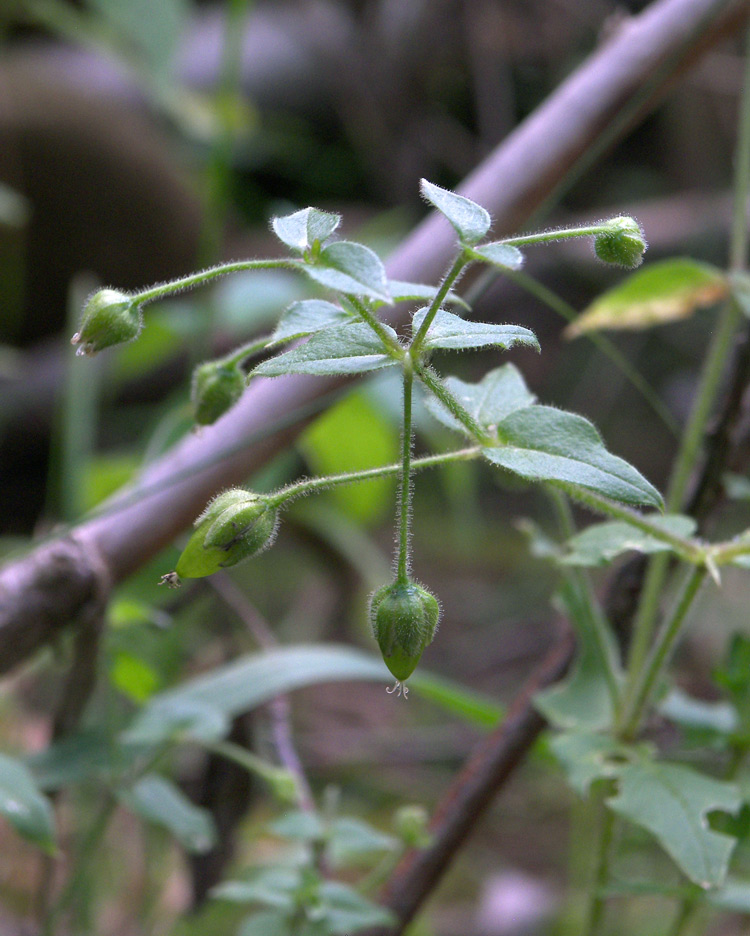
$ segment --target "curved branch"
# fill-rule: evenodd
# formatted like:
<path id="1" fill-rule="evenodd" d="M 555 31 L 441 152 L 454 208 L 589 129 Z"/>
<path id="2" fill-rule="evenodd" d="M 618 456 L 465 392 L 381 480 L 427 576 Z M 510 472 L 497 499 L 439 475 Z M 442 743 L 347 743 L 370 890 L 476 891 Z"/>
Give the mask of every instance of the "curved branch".
<path id="1" fill-rule="evenodd" d="M 131 490 L 108 501 L 103 513 L 80 524 L 73 532 L 0 569 L 0 673 L 26 658 L 83 610 L 89 600 L 100 600 L 102 588 L 122 580 L 151 558 L 191 522 L 210 496 L 222 487 L 241 482 L 289 442 L 326 395 L 342 383 L 318 378 L 286 377 L 274 381 L 258 380 L 233 410 L 199 436 L 191 436 L 145 471 Z M 609 144 L 649 110 L 677 74 L 749 16 L 750 0 L 656 0 L 643 14 L 631 20 L 567 80 L 468 177 L 458 190 L 488 208 L 494 217 L 497 234 L 519 228 L 566 181 L 573 166 L 604 141 Z M 386 264 L 391 278 L 435 281 L 455 251 L 453 231 L 442 217 L 430 215 L 401 245 Z"/>

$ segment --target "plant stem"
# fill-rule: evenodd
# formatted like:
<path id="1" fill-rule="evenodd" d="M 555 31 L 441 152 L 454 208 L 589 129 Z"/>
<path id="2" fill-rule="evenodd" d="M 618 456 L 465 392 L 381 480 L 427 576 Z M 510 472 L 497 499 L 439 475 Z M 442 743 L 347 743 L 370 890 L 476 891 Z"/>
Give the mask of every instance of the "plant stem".
<path id="1" fill-rule="evenodd" d="M 564 572 L 571 585 L 579 595 L 587 620 L 581 623 L 588 628 L 594 639 L 610 697 L 613 712 L 617 712 L 620 702 L 620 680 L 619 665 L 614 652 L 616 644 L 610 625 L 596 600 L 588 577 L 583 570 L 567 567 Z M 576 531 L 569 505 L 561 492 L 550 486 L 549 492 L 562 534 L 566 540 L 574 535 Z"/>
<path id="2" fill-rule="evenodd" d="M 371 312 L 363 302 L 353 295 L 346 295 L 346 299 L 364 323 L 368 325 L 380 339 L 389 354 L 402 361 L 405 355 L 405 350 L 401 344 L 393 338 L 386 329 L 382 322 Z"/>
<path id="3" fill-rule="evenodd" d="M 741 315 L 736 303 L 730 300 L 724 307 L 707 355 L 691 413 L 677 456 L 666 499 L 666 510 L 672 512 L 679 510 L 704 437 L 706 425 L 719 389 L 725 365 Z M 730 267 L 735 272 L 746 268 L 748 237 L 746 212 L 748 191 L 750 187 L 750 30 L 746 40 L 745 65 L 735 166 L 733 215 L 729 253 Z M 633 697 L 636 681 L 645 661 L 652 638 L 659 609 L 659 602 L 668 568 L 668 557 L 658 556 L 649 565 L 633 630 L 633 638 L 628 664 L 628 683 L 625 696 L 626 702 Z"/>
<path id="4" fill-rule="evenodd" d="M 203 285 L 217 278 L 236 272 L 260 269 L 291 269 L 298 270 L 304 266 L 302 261 L 286 258 L 282 259 L 269 259 L 236 261 L 219 264 L 190 275 L 148 288 L 139 292 L 130 294 L 137 305 L 141 306 L 156 300 L 194 287 Z"/>
<path id="5" fill-rule="evenodd" d="M 593 879 L 590 887 L 588 904 L 581 936 L 597 936 L 603 921 L 603 916 L 606 903 L 602 892 L 609 878 L 610 854 L 614 828 L 615 816 L 606 806 L 601 796 L 600 805 L 601 812 L 596 845 L 596 855 Z"/>
<path id="6" fill-rule="evenodd" d="M 266 498 L 271 507 L 285 505 L 310 493 L 327 490 L 336 486 L 400 474 L 403 467 L 402 462 L 389 465 L 321 477 L 312 478 L 293 483 Z M 477 445 L 461 449 L 411 460 L 410 468 L 412 473 L 422 469 L 462 460 L 472 460 L 480 455 L 480 449 Z"/>
<path id="7" fill-rule="evenodd" d="M 632 702 L 627 700 L 620 724 L 620 734 L 624 740 L 632 740 L 636 735 L 651 698 L 653 691 L 681 633 L 686 616 L 707 574 L 706 567 L 698 567 L 691 570 L 671 616 L 667 619 L 643 671 L 638 674 Z"/>
<path id="8" fill-rule="evenodd" d="M 565 229 L 544 231 L 502 239 L 496 243 L 519 247 L 521 246 L 552 242 L 582 237 L 594 237 L 612 230 L 607 222 L 598 224 Z"/>
<path id="9" fill-rule="evenodd" d="M 410 553 L 411 472 L 412 424 L 413 370 L 411 356 L 407 355 L 404 361 L 403 376 L 403 416 L 402 439 L 402 463 L 398 501 L 399 506 L 398 525 L 398 543 L 397 582 L 401 585 L 407 585 L 409 581 Z"/>
<path id="10" fill-rule="evenodd" d="M 679 435 L 678 425 L 668 408 L 645 379 L 631 364 L 614 343 L 605 336 L 596 331 L 586 331 L 583 336 L 588 340 L 617 367 L 626 379 L 637 391 L 675 437 Z M 509 270 L 504 275 L 551 308 L 567 321 L 571 322 L 578 318 L 579 312 L 561 297 L 527 273 Z"/>
<path id="11" fill-rule="evenodd" d="M 433 298 L 422 322 L 417 332 L 413 337 L 410 348 L 415 365 L 421 360 L 421 352 L 427 332 L 451 287 L 458 278 L 469 261 L 466 253 L 463 249 L 456 258 L 444 278 L 436 294 Z"/>
<path id="12" fill-rule="evenodd" d="M 240 365 L 249 358 L 267 349 L 283 342 L 272 342 L 273 334 L 268 334 L 254 339 L 239 347 L 221 359 L 216 363 L 227 366 Z"/>
<path id="13" fill-rule="evenodd" d="M 428 366 L 422 363 L 414 363 L 414 370 L 418 377 L 433 394 L 466 429 L 476 439 L 485 444 L 491 444 L 493 440 L 488 437 L 486 430 L 482 428 L 447 388 L 435 372 Z"/>

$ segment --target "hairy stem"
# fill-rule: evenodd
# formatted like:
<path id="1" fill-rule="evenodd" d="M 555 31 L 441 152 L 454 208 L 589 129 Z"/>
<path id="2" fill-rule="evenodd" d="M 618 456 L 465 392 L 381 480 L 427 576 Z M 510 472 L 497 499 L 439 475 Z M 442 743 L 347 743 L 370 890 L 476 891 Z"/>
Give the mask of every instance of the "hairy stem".
<path id="1" fill-rule="evenodd" d="M 415 365 L 421 358 L 421 352 L 427 332 L 451 287 L 458 278 L 468 262 L 467 254 L 462 250 L 453 263 L 445 276 L 433 299 L 417 332 L 413 337 L 410 348 Z"/>
<path id="2" fill-rule="evenodd" d="M 404 361 L 403 378 L 403 416 L 402 439 L 402 462 L 399 493 L 397 581 L 401 585 L 407 585 L 409 580 L 410 554 L 411 471 L 412 427 L 413 368 L 411 358 L 408 354 Z"/>

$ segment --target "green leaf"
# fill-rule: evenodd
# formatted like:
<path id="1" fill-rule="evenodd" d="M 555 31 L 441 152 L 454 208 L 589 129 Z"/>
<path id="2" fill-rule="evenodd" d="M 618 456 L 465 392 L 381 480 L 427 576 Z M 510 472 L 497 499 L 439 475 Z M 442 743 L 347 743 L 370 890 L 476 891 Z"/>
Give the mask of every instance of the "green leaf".
<path id="1" fill-rule="evenodd" d="M 437 293 L 437 287 L 432 285 L 393 280 L 389 280 L 389 289 L 393 303 L 408 301 L 431 301 Z M 450 290 L 443 301 L 448 304 L 458 305 L 468 310 L 470 307 L 462 297 Z"/>
<path id="2" fill-rule="evenodd" d="M 337 881 L 323 881 L 319 889 L 320 909 L 321 918 L 329 932 L 335 936 L 348 936 L 358 930 L 371 927 L 392 925 L 395 921 L 393 914 L 384 908 L 376 905 L 359 894 L 352 887 Z"/>
<path id="3" fill-rule="evenodd" d="M 523 266 L 524 257 L 521 251 L 515 246 L 499 242 L 494 242 L 472 248 L 471 254 L 480 260 L 502 268 L 517 270 Z"/>
<path id="4" fill-rule="evenodd" d="M 316 333 L 306 343 L 266 361 L 253 370 L 253 375 L 271 377 L 294 373 L 317 375 L 351 374 L 375 370 L 390 366 L 397 362 L 386 352 L 380 340 L 367 324 L 356 322 Z M 385 324 L 384 329 L 395 339 L 397 334 Z"/>
<path id="5" fill-rule="evenodd" d="M 363 856 L 368 856 L 378 852 L 396 850 L 400 845 L 395 838 L 380 831 L 362 820 L 352 817 L 340 817 L 331 823 L 328 832 L 328 847 L 329 859 L 333 867 L 339 868 L 354 863 Z"/>
<path id="6" fill-rule="evenodd" d="M 458 350 L 470 348 L 491 347 L 499 347 L 505 350 L 518 345 L 527 346 L 539 350 L 538 342 L 533 332 L 521 326 L 481 323 L 470 321 L 444 310 L 438 311 L 428 330 L 424 345 L 428 349 Z M 414 314 L 412 331 L 415 335 L 424 320 L 427 309 L 421 309 Z"/>
<path id="7" fill-rule="evenodd" d="M 122 765 L 123 749 L 119 747 L 111 736 L 102 731 L 90 729 L 69 735 L 55 742 L 48 747 L 28 757 L 25 762 L 33 774 L 36 783 L 40 789 L 51 791 L 78 783 L 92 776 L 115 773 Z"/>
<path id="8" fill-rule="evenodd" d="M 211 890 L 211 897 L 237 903 L 253 903 L 281 909 L 293 909 L 295 904 L 295 892 L 302 886 L 302 875 L 299 868 L 281 866 L 273 867 L 253 868 L 246 880 L 226 881 Z"/>
<path id="9" fill-rule="evenodd" d="M 564 332 L 567 337 L 575 337 L 585 332 L 604 328 L 617 329 L 641 329 L 689 317 L 696 309 L 716 303 L 728 294 L 729 284 L 725 274 L 717 268 L 685 258 L 677 258 L 651 264 L 628 277 L 613 289 L 606 292 L 585 310 Z"/>
<path id="10" fill-rule="evenodd" d="M 491 225 L 491 219 L 489 213 L 483 208 L 467 198 L 440 187 L 422 179 L 420 183 L 420 190 L 424 199 L 443 214 L 455 229 L 461 242 L 470 245 L 476 243 L 484 237 Z"/>
<path id="11" fill-rule="evenodd" d="M 237 936 L 289 936 L 292 924 L 292 915 L 271 911 L 263 911 L 245 919 L 237 932 Z"/>
<path id="12" fill-rule="evenodd" d="M 387 303 L 392 302 L 385 269 L 379 257 L 370 249 L 360 244 L 340 240 L 324 248 L 316 259 L 314 264 L 306 264 L 300 269 L 319 284 L 342 293 L 367 297 Z"/>
<path id="13" fill-rule="evenodd" d="M 289 340 L 302 337 L 325 329 L 335 325 L 340 325 L 353 322 L 353 315 L 333 303 L 317 299 L 298 301 L 289 306 L 282 315 L 272 337 L 272 341 Z"/>
<path id="14" fill-rule="evenodd" d="M 750 882 L 736 878 L 730 877 L 725 880 L 724 884 L 720 888 L 710 891 L 706 896 L 709 903 L 713 906 L 728 912 L 746 914 L 750 914 Z"/>
<path id="15" fill-rule="evenodd" d="M 300 810 L 287 812 L 269 826 L 270 831 L 281 837 L 306 841 L 322 840 L 326 833 L 325 825 L 317 814 Z"/>
<path id="16" fill-rule="evenodd" d="M 612 779 L 617 777 L 622 767 L 622 759 L 631 757 L 631 750 L 608 735 L 586 732 L 573 731 L 560 734 L 551 739 L 550 748 L 565 771 L 569 785 L 583 798 L 587 797 L 592 783 L 599 779 Z"/>
<path id="17" fill-rule="evenodd" d="M 211 742 L 222 739 L 229 733 L 229 714 L 219 702 L 214 703 L 210 695 L 190 694 L 171 691 L 154 696 L 136 719 L 134 723 L 121 737 L 124 743 L 132 745 L 160 745 L 176 740 L 187 739 L 202 742 Z"/>
<path id="18" fill-rule="evenodd" d="M 513 412 L 531 405 L 535 402 L 535 397 L 528 389 L 521 374 L 514 365 L 509 363 L 487 373 L 479 383 L 471 384 L 451 376 L 445 380 L 445 386 L 477 422 L 482 428 L 489 429 L 496 427 L 500 422 Z M 427 409 L 445 426 L 465 433 L 467 429 L 431 394 L 426 400 Z"/>
<path id="19" fill-rule="evenodd" d="M 598 641 L 595 634 L 588 601 L 574 580 L 562 583 L 556 598 L 574 627 L 578 641 L 578 651 L 571 673 L 562 682 L 537 694 L 534 701 L 537 709 L 555 726 L 564 729 L 588 730 L 593 731 L 611 726 L 614 715 L 611 695 Z M 612 638 L 607 649 L 610 668 L 617 672 L 617 649 Z"/>
<path id="20" fill-rule="evenodd" d="M 21 836 L 51 854 L 55 849 L 54 817 L 49 801 L 41 792 L 31 772 L 22 761 L 0 753 L 0 815 L 4 816 Z"/>
<path id="21" fill-rule="evenodd" d="M 130 810 L 142 818 L 165 827 L 188 852 L 196 854 L 207 853 L 217 842 L 217 832 L 212 817 L 208 811 L 193 804 L 174 783 L 157 774 L 146 774 L 130 790 L 120 790 L 119 798 Z"/>
<path id="22" fill-rule="evenodd" d="M 620 770 L 618 795 L 606 801 L 613 811 L 651 833 L 691 881 L 703 887 L 718 887 L 726 876 L 730 856 L 736 843 L 734 839 L 714 831 L 708 826 L 707 814 L 713 811 L 737 812 L 742 802 L 735 786 L 703 775 L 685 766 L 659 763 L 643 759 L 637 763 L 627 764 Z"/>
<path id="23" fill-rule="evenodd" d="M 146 701 L 159 687 L 161 681 L 158 673 L 147 663 L 134 655 L 124 651 L 120 651 L 116 653 L 110 673 L 110 678 L 113 685 L 134 701 L 140 703 Z"/>
<path id="24" fill-rule="evenodd" d="M 317 475 L 321 476 L 366 469 L 388 464 L 398 459 L 400 447 L 397 429 L 377 405 L 361 392 L 354 392 L 330 408 L 305 431 L 300 441 L 300 445 L 310 469 Z M 353 521 L 362 525 L 371 525 L 380 521 L 391 511 L 395 486 L 395 478 L 377 478 L 370 481 L 335 487 L 323 496 L 339 506 Z"/>
<path id="25" fill-rule="evenodd" d="M 321 211 L 312 207 L 308 207 L 285 216 L 273 218 L 271 224 L 273 231 L 282 242 L 292 249 L 301 253 L 313 247 L 316 241 L 323 242 L 336 230 L 342 220 L 340 215 Z"/>
<path id="26" fill-rule="evenodd" d="M 528 480 L 569 483 L 589 489 L 612 499 L 633 505 L 645 505 L 661 509 L 662 499 L 658 491 L 634 468 L 622 459 L 608 452 L 594 426 L 581 416 L 545 406 L 536 405 L 515 411 L 498 425 L 498 434 L 502 444 L 495 447 L 486 447 L 482 451 L 486 459 Z"/>
<path id="27" fill-rule="evenodd" d="M 726 702 L 710 702 L 692 697 L 675 687 L 659 705 L 659 714 L 682 727 L 716 732 L 725 735 L 733 734 L 739 727 L 739 718 L 734 706 Z"/>
<path id="28" fill-rule="evenodd" d="M 635 551 L 648 554 L 673 550 L 669 544 L 622 521 L 609 521 L 592 525 L 569 539 L 566 544 L 568 551 L 560 560 L 564 563 L 570 565 L 595 567 L 607 564 L 620 554 L 627 551 Z M 697 523 L 692 518 L 682 515 L 655 515 L 648 517 L 649 521 L 666 532 L 682 538 L 688 538 L 696 531 Z"/>
<path id="29" fill-rule="evenodd" d="M 371 681 L 384 683 L 388 675 L 381 659 L 347 646 L 331 645 L 299 645 L 248 655 L 151 698 L 125 735 L 129 743 L 158 744 L 180 731 L 201 741 L 203 735 L 201 729 L 206 729 L 206 740 L 215 740 L 208 729 L 219 730 L 218 717 L 228 719 L 268 701 L 276 696 L 305 686 L 338 681 Z M 464 690 L 444 679 L 416 673 L 410 680 L 410 686 L 417 695 L 425 684 L 425 696 L 455 712 Z M 476 721 L 485 725 L 499 710 L 486 700 Z M 462 710 L 467 718 L 482 699 L 475 693 L 469 693 Z"/>

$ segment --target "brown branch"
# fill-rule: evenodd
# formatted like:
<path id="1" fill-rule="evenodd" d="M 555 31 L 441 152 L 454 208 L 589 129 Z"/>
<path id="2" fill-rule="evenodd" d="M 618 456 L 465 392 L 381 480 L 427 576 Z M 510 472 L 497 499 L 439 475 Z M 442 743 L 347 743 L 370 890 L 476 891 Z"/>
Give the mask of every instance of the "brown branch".
<path id="1" fill-rule="evenodd" d="M 105 513 L 84 522 L 65 538 L 43 546 L 0 571 L 0 673 L 21 662 L 76 616 L 108 577 L 116 584 L 140 567 L 184 529 L 216 490 L 242 481 L 290 441 L 315 406 L 337 383 L 317 378 L 289 377 L 274 381 L 258 380 L 235 408 L 214 426 L 185 440 L 145 471 L 131 491 L 107 503 Z M 640 101 L 628 118 L 631 123 L 651 109 L 676 75 L 748 17 L 750 0 L 656 0 L 643 14 L 630 20 L 605 46 L 596 52 L 469 176 L 459 190 L 488 208 L 494 217 L 496 233 L 519 228 L 569 177 L 570 170 L 600 141 L 613 142 L 612 124 L 621 136 L 627 128 L 619 116 L 637 93 Z M 391 278 L 435 281 L 455 250 L 453 232 L 443 218 L 431 214 L 402 244 L 386 264 Z"/>
<path id="2" fill-rule="evenodd" d="M 541 690 L 559 680 L 566 671 L 573 656 L 574 644 L 572 633 L 568 631 L 552 649 L 527 681 L 512 704 L 505 719 L 492 733 L 480 742 L 452 783 L 433 816 L 430 827 L 434 839 L 426 849 L 408 852 L 394 871 L 382 894 L 382 903 L 394 913 L 398 921 L 394 930 L 378 930 L 377 936 L 400 936 L 454 859 L 457 852 L 496 795 L 525 757 L 547 723 L 534 707 L 533 697 Z"/>

